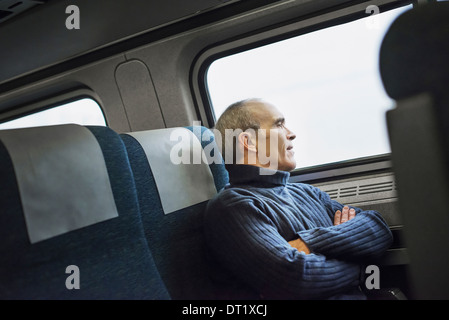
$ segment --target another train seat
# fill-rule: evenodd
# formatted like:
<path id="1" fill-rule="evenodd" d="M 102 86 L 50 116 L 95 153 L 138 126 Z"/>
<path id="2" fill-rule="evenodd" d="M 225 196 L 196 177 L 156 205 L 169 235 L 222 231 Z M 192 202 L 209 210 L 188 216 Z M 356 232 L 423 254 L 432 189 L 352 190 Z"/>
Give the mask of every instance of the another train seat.
<path id="1" fill-rule="evenodd" d="M 205 245 L 202 230 L 202 215 L 208 200 L 228 182 L 228 175 L 223 163 L 198 163 L 202 148 L 210 161 L 216 156 L 222 158 L 216 146 L 213 135 L 206 127 L 196 126 L 187 128 L 173 128 L 120 134 L 127 148 L 136 183 L 144 227 L 149 246 L 154 255 L 157 266 L 170 294 L 173 299 L 215 299 L 218 288 L 209 278 L 210 266 L 205 250 Z M 179 162 L 181 154 L 191 164 L 176 166 L 170 158 L 170 154 Z M 184 139 L 188 144 L 178 144 Z"/>
<path id="2" fill-rule="evenodd" d="M 0 131 L 0 299 L 171 299 L 158 273 L 144 235 L 138 205 L 135 185 L 124 145 L 118 134 L 107 127 L 87 127 L 75 125 L 61 125 Z"/>
<path id="3" fill-rule="evenodd" d="M 382 42 L 379 61 L 382 80 L 386 91 L 396 102 L 396 107 L 387 113 L 387 121 L 392 151 L 392 161 L 398 187 L 399 210 L 404 222 L 404 237 L 410 261 L 409 279 L 413 299 L 449 299 L 449 254 L 447 247 L 449 240 L 449 70 L 449 2 L 436 2 L 434 3 L 422 4 L 398 17 L 389 28 Z"/>

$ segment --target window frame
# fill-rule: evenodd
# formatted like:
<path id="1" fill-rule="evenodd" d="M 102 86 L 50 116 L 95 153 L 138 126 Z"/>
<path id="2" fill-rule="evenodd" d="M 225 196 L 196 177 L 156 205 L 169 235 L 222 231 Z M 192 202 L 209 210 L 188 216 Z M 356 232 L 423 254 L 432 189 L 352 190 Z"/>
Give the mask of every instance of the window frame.
<path id="1" fill-rule="evenodd" d="M 105 126 L 109 127 L 107 118 L 103 107 L 95 93 L 87 89 L 77 89 L 66 93 L 62 93 L 36 101 L 29 103 L 24 103 L 6 112 L 0 113 L 0 124 L 11 121 L 34 114 L 59 107 L 69 103 L 84 99 L 91 99 L 97 104 L 105 121 Z"/>
<path id="2" fill-rule="evenodd" d="M 251 34 L 246 34 L 241 37 L 212 45 L 204 49 L 196 58 L 192 69 L 190 83 L 196 106 L 202 104 L 204 109 L 206 119 L 203 119 L 203 123 L 208 123 L 211 128 L 215 125 L 216 118 L 209 93 L 207 81 L 207 73 L 212 63 L 218 59 L 269 44 L 306 34 L 312 32 L 346 23 L 367 17 L 365 10 L 368 5 L 374 4 L 378 6 L 381 13 L 412 4 L 417 6 L 416 1 L 406 0 L 385 0 L 381 1 L 372 1 L 343 6 L 337 9 L 322 11 L 299 18 L 295 21 L 288 21 L 286 24 L 265 30 L 260 30 Z M 329 180 L 337 177 L 340 178 L 363 174 L 368 174 L 384 172 L 392 172 L 391 153 L 366 157 L 318 165 L 310 167 L 294 169 L 291 173 L 291 180 L 295 182 L 319 182 Z"/>

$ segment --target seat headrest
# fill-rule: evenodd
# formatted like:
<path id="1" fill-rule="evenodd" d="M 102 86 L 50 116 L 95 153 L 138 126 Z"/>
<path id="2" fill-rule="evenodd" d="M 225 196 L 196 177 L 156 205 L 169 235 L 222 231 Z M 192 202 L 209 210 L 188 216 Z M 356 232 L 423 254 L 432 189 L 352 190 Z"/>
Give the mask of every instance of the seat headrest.
<path id="1" fill-rule="evenodd" d="M 164 212 L 166 214 L 209 200 L 217 193 L 213 176 L 208 164 L 208 159 L 205 154 L 201 144 L 196 135 L 190 130 L 180 127 L 175 128 L 170 128 L 127 133 L 126 134 L 133 137 L 141 146 L 146 156 L 154 178 Z"/>
<path id="2" fill-rule="evenodd" d="M 47 239 L 118 216 L 117 210 L 103 154 L 99 144 L 94 135 L 85 127 L 73 124 L 63 125 L 6 130 L 0 130 L 0 142 L 4 144 L 12 161 L 14 172 L 16 178 L 30 242 L 33 243 Z"/>
<path id="3" fill-rule="evenodd" d="M 449 2 L 438 2 L 421 5 L 400 15 L 391 25 L 384 38 L 381 46 L 379 63 L 381 77 L 386 91 L 391 98 L 398 100 L 413 96 L 423 92 L 430 92 L 438 96 L 447 91 L 449 76 Z"/>

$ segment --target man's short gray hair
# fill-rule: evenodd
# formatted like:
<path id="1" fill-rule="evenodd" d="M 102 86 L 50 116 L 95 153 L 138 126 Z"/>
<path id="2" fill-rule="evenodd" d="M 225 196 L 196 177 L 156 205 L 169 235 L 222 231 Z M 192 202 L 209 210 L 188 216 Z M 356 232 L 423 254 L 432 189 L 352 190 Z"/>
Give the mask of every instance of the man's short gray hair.
<path id="1" fill-rule="evenodd" d="M 262 102 L 262 100 L 257 98 L 251 98 L 236 102 L 227 107 L 216 123 L 214 128 L 219 131 L 221 135 L 221 148 L 222 156 L 227 159 L 225 155 L 227 149 L 228 152 L 232 151 L 234 163 L 235 163 L 236 147 L 236 142 L 233 136 L 227 139 L 232 138 L 231 142 L 226 140 L 226 130 L 240 130 L 245 131 L 249 129 L 252 129 L 256 131 L 260 128 L 260 122 L 254 116 L 248 108 L 251 103 L 258 102 Z"/>

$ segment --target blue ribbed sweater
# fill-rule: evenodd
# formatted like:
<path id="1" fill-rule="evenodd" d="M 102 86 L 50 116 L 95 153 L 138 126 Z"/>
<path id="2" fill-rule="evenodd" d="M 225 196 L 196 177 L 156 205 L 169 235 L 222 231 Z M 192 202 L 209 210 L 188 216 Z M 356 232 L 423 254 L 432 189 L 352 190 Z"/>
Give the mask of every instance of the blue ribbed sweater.
<path id="1" fill-rule="evenodd" d="M 219 263 L 229 272 L 267 299 L 303 299 L 360 298 L 361 292 L 357 290 L 363 265 L 383 254 L 392 243 L 392 235 L 387 224 L 377 211 L 366 211 L 356 208 L 356 217 L 337 226 L 333 226 L 333 218 L 336 211 L 342 209 L 343 205 L 331 199 L 327 194 L 308 184 L 296 183 L 288 183 L 290 173 L 278 170 L 272 175 L 260 175 L 258 167 L 246 165 L 227 165 L 231 182 L 208 203 L 204 218 L 204 231 L 210 251 Z M 288 242 L 299 237 L 306 243 L 312 253 L 307 255 L 290 246 Z M 345 295 L 349 292 L 357 292 L 356 296 Z"/>

